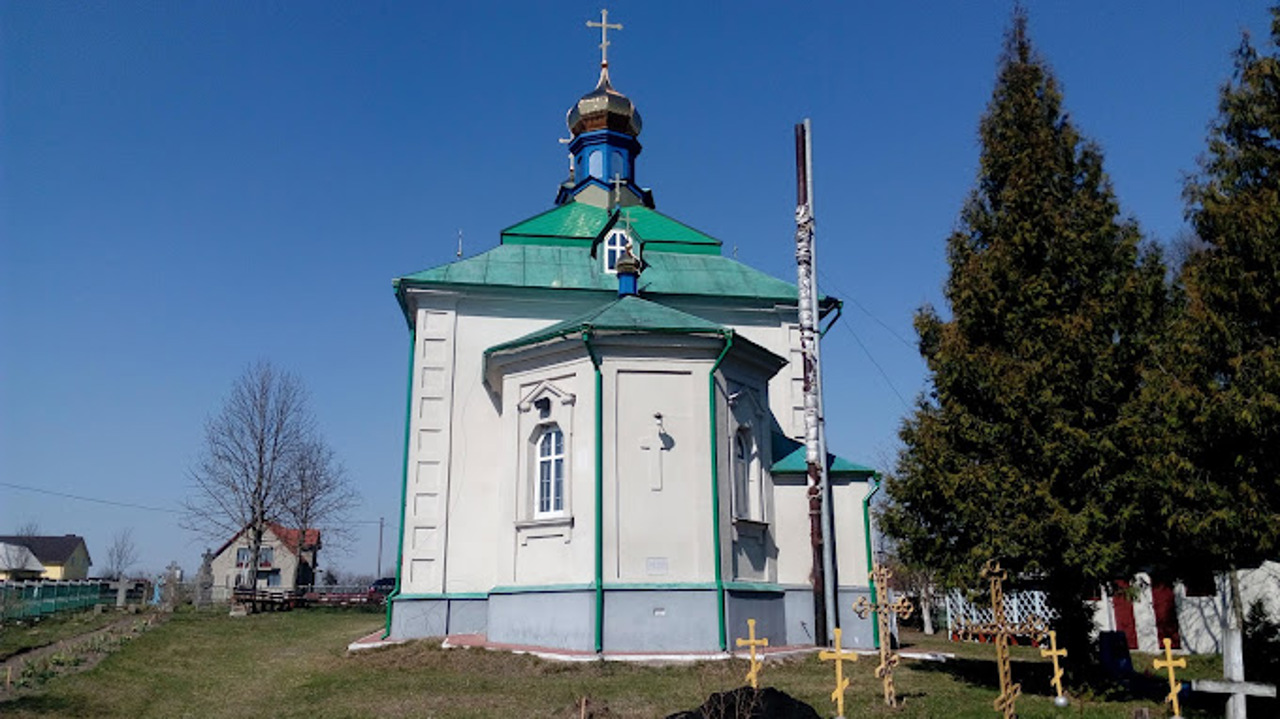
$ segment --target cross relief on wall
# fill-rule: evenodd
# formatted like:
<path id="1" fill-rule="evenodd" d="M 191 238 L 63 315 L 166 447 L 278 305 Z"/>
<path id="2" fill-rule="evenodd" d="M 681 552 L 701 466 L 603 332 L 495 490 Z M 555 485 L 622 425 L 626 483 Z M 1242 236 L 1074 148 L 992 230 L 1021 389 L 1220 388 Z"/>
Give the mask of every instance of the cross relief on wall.
<path id="1" fill-rule="evenodd" d="M 652 492 L 663 490 L 665 467 L 667 461 L 666 456 L 675 446 L 675 439 L 667 432 L 663 422 L 663 414 L 657 411 L 653 415 L 656 426 L 641 434 L 638 443 L 639 449 L 645 453 L 647 474 Z"/>

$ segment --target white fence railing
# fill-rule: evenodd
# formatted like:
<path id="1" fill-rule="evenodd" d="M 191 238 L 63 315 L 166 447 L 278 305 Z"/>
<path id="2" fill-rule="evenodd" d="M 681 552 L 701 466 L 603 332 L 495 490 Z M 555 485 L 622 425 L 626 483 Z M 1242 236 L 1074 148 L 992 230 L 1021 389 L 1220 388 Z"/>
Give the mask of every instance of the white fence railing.
<path id="1" fill-rule="evenodd" d="M 1004 595 L 1004 605 L 1005 619 L 1010 623 L 1019 623 L 1034 615 L 1049 624 L 1059 615 L 1048 603 L 1047 595 L 1043 591 L 1029 590 L 1008 593 Z M 967 600 L 961 590 L 951 590 L 945 597 L 948 626 L 949 631 L 954 633 L 960 630 L 964 624 L 977 624 L 990 622 L 994 619 L 992 607 L 980 607 Z"/>

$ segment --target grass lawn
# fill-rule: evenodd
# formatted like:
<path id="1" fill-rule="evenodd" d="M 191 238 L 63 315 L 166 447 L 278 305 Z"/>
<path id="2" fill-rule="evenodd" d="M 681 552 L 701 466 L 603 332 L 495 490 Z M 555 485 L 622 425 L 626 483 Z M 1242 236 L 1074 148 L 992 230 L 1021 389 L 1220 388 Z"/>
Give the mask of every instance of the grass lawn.
<path id="1" fill-rule="evenodd" d="M 141 636 L 91 670 L 50 680 L 43 688 L 0 704 L 0 715 L 7 717 L 425 717 L 456 719 L 470 717 L 578 717 L 577 700 L 589 696 L 594 707 L 608 707 L 596 716 L 649 719 L 700 705 L 710 693 L 742 685 L 746 661 L 716 662 L 660 667 L 612 663 L 561 663 L 481 650 L 441 650 L 436 642 L 420 642 L 346 656 L 348 642 L 381 626 L 382 616 L 324 609 L 232 618 L 221 612 L 183 612 Z M 851 668 L 854 680 L 847 697 L 846 715 L 862 717 L 993 717 L 996 677 L 991 647 L 953 644 L 936 638 L 911 635 L 905 642 L 958 655 L 947 663 L 904 661 L 895 676 L 903 707 L 892 711 L 882 705 L 880 684 L 872 675 L 876 661 L 865 657 Z M 1150 707 L 1155 718 L 1166 714 L 1157 701 L 1076 702 L 1067 712 L 1052 707 L 1047 681 L 1051 669 L 1028 648 L 1015 648 L 1014 679 L 1023 682 L 1025 695 L 1018 703 L 1020 717 L 1108 717 L 1128 719 L 1136 706 Z M 762 681 L 813 705 L 822 715 L 832 715 L 833 668 L 811 655 L 765 664 Z"/>
<path id="2" fill-rule="evenodd" d="M 126 616 L 111 610 L 96 615 L 92 610 L 73 613 L 49 616 L 35 621 L 29 620 L 21 624 L 7 624 L 0 626 L 0 661 L 25 650 L 43 646 L 92 631 L 122 619 Z"/>

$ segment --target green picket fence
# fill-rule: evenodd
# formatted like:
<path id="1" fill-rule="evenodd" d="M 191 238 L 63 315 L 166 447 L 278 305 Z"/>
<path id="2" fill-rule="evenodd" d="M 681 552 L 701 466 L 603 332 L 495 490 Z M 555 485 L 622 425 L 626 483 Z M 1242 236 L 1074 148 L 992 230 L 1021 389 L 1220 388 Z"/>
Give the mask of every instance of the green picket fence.
<path id="1" fill-rule="evenodd" d="M 33 581 L 0 582 L 0 620 L 6 621 L 42 617 L 62 613 L 86 610 L 100 603 L 113 604 L 115 595 L 109 583 L 95 580 L 56 581 L 40 580 Z"/>

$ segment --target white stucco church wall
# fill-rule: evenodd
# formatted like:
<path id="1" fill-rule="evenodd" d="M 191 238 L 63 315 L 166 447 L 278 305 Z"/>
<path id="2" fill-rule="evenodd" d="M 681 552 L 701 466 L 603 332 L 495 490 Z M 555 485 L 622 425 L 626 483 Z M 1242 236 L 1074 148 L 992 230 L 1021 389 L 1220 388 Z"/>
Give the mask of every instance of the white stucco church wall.
<path id="1" fill-rule="evenodd" d="M 713 652 L 725 650 L 751 619 L 775 645 L 813 643 L 810 524 L 802 465 L 795 466 L 803 404 L 795 287 L 722 256 L 720 242 L 654 211 L 653 192 L 634 183 L 640 118 L 630 101 L 611 87 L 606 66 L 596 89 L 574 105 L 569 118 L 576 172 L 560 188 L 554 209 L 504 230 L 499 246 L 478 256 L 400 278 L 394 287 L 411 332 L 401 544 L 387 632 L 395 638 L 482 633 L 490 643 L 584 652 Z M 848 646 L 870 646 L 870 625 L 845 610 L 867 585 L 862 510 L 872 470 L 830 457 L 841 623 Z M 622 172 L 608 179 L 591 173 L 602 150 Z"/>

